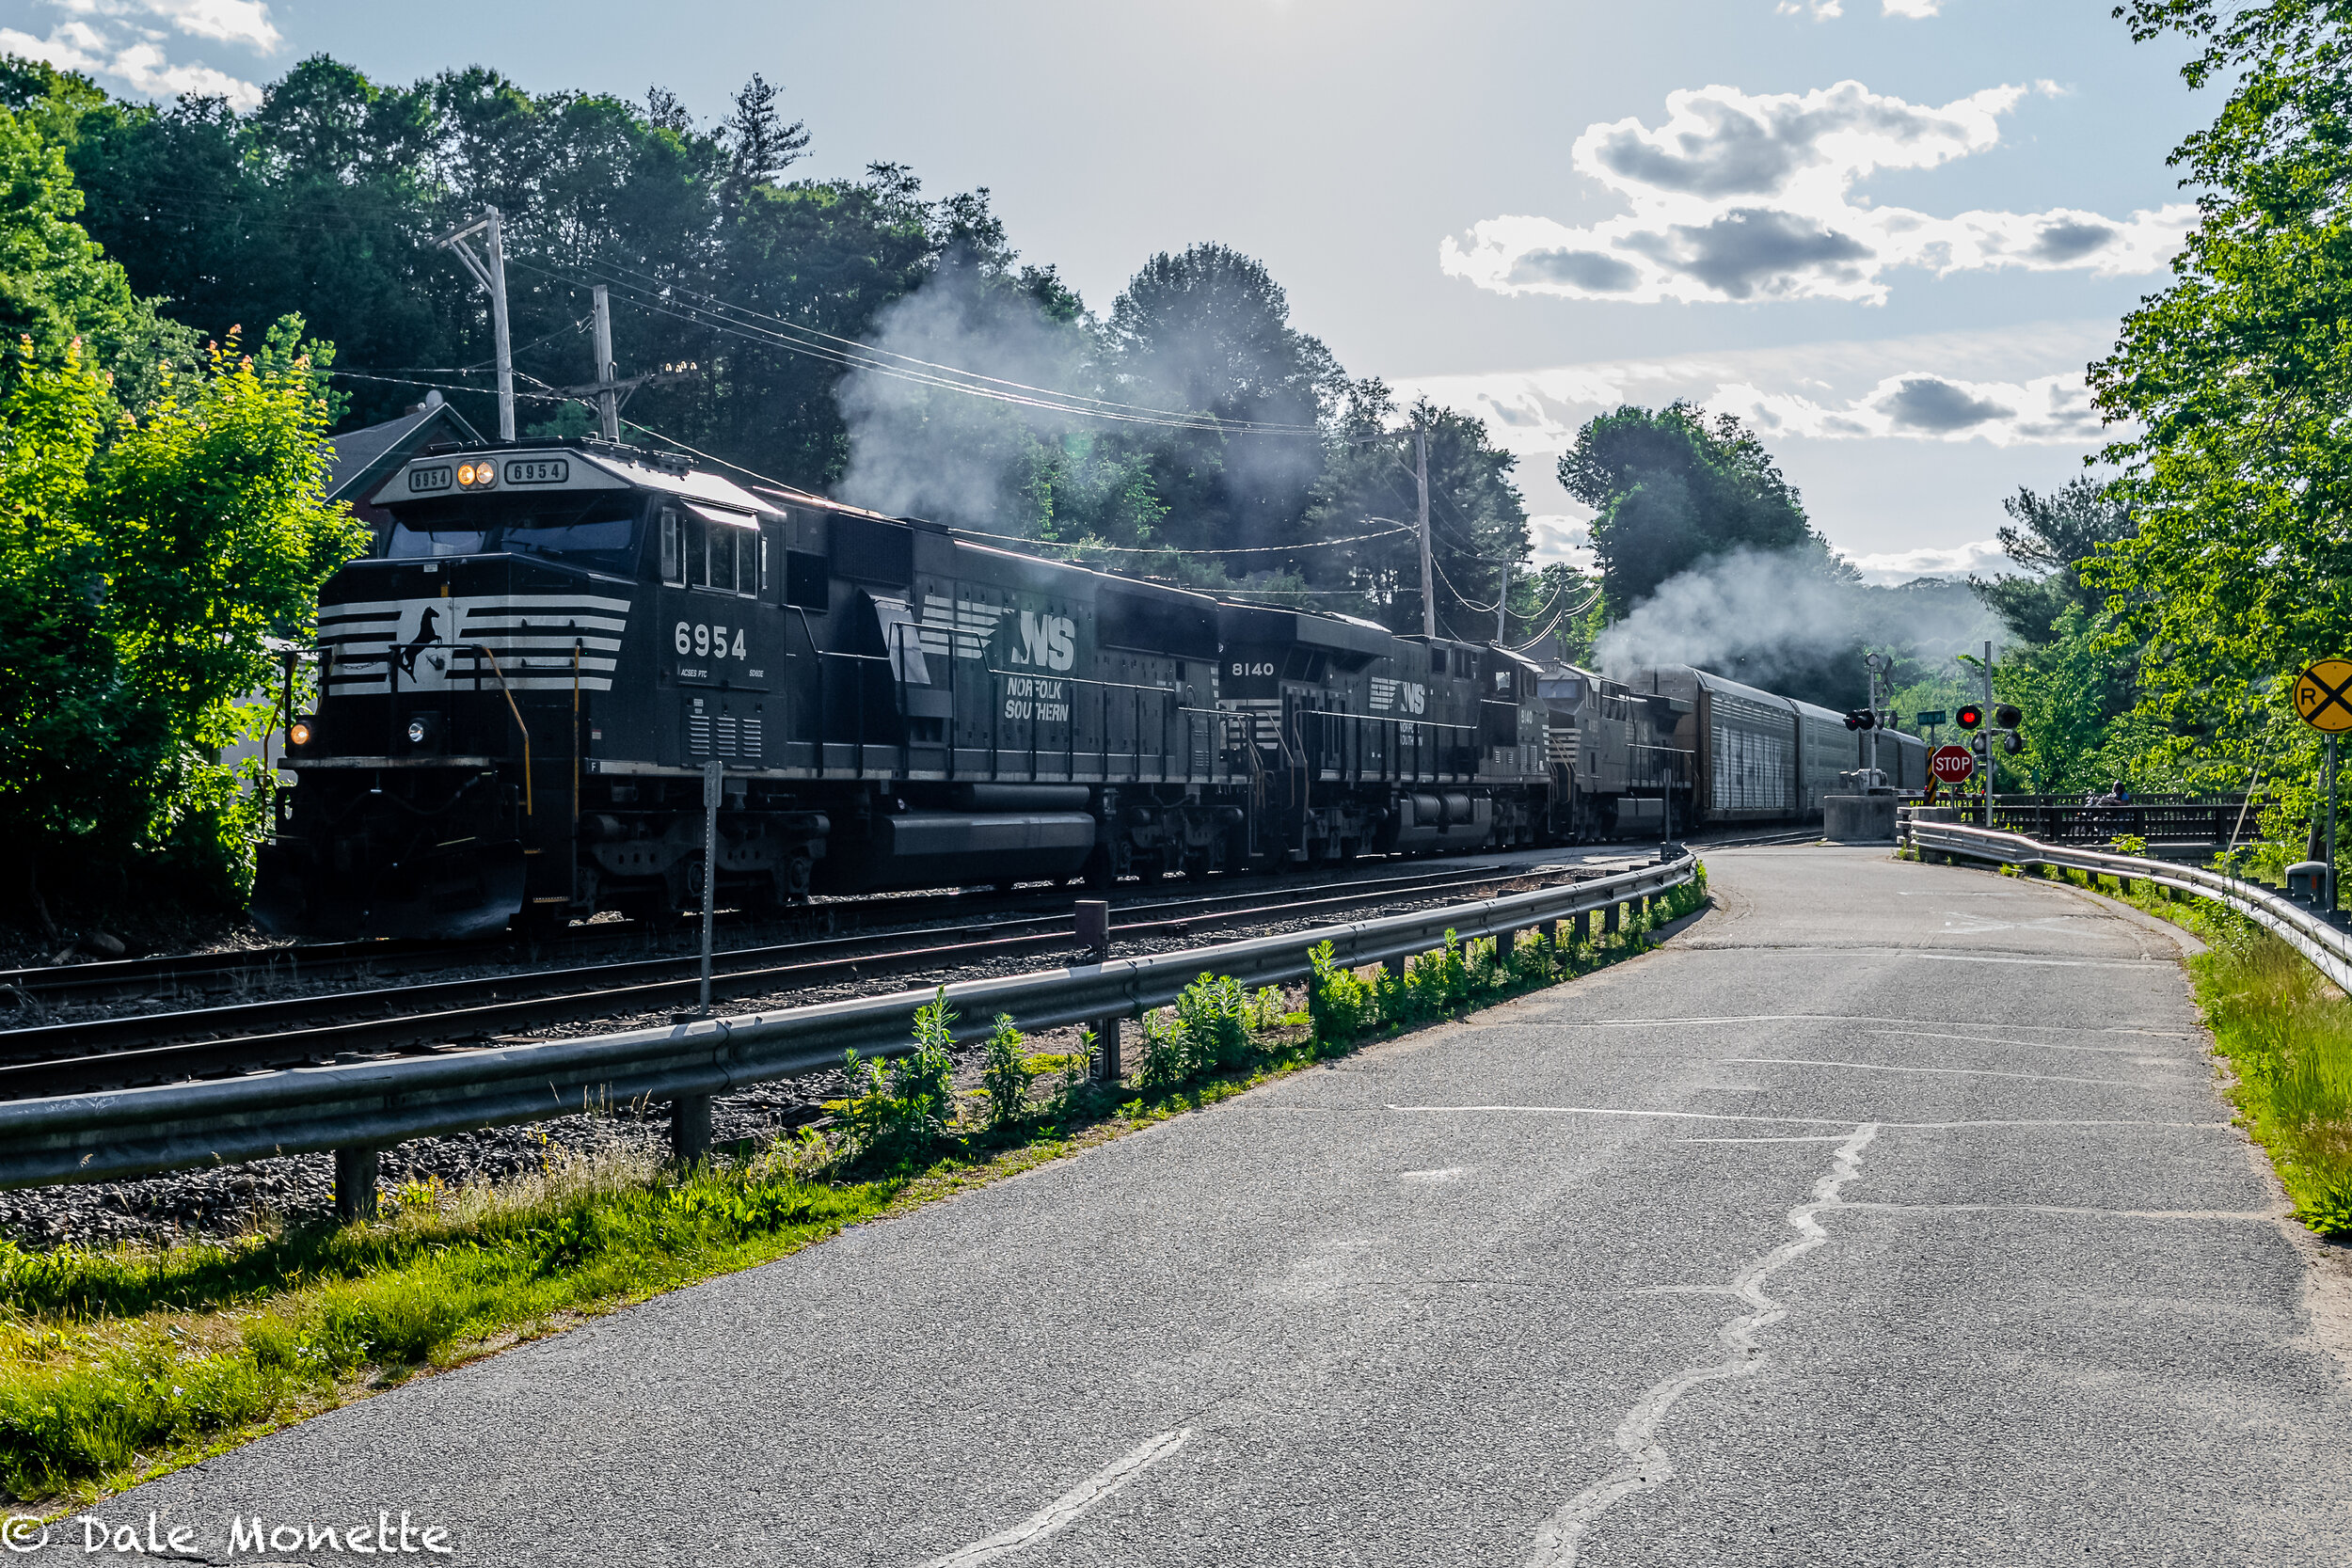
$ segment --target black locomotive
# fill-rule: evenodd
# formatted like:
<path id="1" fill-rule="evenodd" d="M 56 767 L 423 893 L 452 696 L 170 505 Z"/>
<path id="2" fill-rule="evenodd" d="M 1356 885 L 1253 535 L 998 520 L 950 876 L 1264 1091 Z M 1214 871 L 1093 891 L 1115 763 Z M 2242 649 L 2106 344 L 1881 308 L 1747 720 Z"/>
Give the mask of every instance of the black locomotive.
<path id="1" fill-rule="evenodd" d="M 252 912 L 267 930 L 311 937 L 462 935 L 615 910 L 660 915 L 699 901 L 706 874 L 726 905 L 770 906 L 831 892 L 1275 868 L 1395 854 L 1671 833 L 1699 822 L 1812 817 L 1858 756 L 1837 716 L 1685 669 L 1622 683 L 1487 645 L 1406 637 L 1354 618 L 1247 605 L 1041 559 L 963 532 L 723 478 L 629 448 L 570 441 L 444 451 L 411 460 L 372 499 L 394 519 L 372 554 L 340 570 L 321 595 L 312 711 L 290 723 L 277 829 L 262 854 Z M 1898 785 L 1924 778 L 1924 751 L 1912 736 L 1886 736 L 1880 762 Z M 715 853 L 705 855 L 707 788 L 720 792 Z"/>

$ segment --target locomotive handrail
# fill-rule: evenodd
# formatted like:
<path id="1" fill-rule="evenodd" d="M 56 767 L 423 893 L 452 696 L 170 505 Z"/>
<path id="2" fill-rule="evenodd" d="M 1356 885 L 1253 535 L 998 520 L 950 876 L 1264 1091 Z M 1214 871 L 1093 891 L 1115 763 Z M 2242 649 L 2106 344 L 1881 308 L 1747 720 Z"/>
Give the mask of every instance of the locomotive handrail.
<path id="1" fill-rule="evenodd" d="M 533 816 L 532 752 L 530 733 L 494 652 L 480 643 L 454 644 L 489 660 L 494 674 L 498 680 L 516 726 L 522 736 L 526 816 Z M 478 685 L 478 664 L 475 677 Z"/>
<path id="2" fill-rule="evenodd" d="M 2352 990 L 2352 936 L 2310 908 L 2255 882 L 2198 867 L 2152 859 L 2050 844 L 2009 832 L 1909 819 L 1910 843 L 1921 849 L 2001 864 L 2058 866 L 2189 892 L 2238 911 L 2279 935 L 2339 987 Z"/>
<path id="3" fill-rule="evenodd" d="M 934 990 L 917 990 L 543 1043 L 266 1071 L 226 1079 L 0 1102 L 0 1188 L 101 1180 L 328 1149 L 376 1149 L 411 1139 L 578 1115 L 602 1105 L 705 1097 L 839 1064 L 845 1049 L 883 1055 L 911 1050 L 910 1020 Z M 1464 942 L 1518 931 L 1662 893 L 1693 880 L 1696 858 L 1686 851 L 1670 861 L 1601 879 L 1301 932 L 944 987 L 959 1039 L 984 1037 L 1001 1012 L 1033 1032 L 1166 1006 L 1205 970 L 1253 986 L 1300 979 L 1311 972 L 1311 948 L 1329 941 L 1339 962 L 1355 968 L 1437 949 L 1450 931 Z"/>

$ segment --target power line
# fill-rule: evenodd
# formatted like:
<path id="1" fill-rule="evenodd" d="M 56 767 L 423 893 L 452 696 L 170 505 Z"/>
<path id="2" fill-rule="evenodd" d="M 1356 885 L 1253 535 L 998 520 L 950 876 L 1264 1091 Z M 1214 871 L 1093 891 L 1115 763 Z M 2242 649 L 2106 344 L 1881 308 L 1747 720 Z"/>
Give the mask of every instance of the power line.
<path id="1" fill-rule="evenodd" d="M 739 305 L 617 264 L 606 263 L 611 269 L 629 276 L 663 291 L 691 297 L 738 315 L 772 323 L 784 329 L 830 342 L 850 351 L 885 357 L 951 376 L 964 377 L 1045 397 L 1143 415 L 1180 419 L 1200 417 L 1170 410 L 1038 387 L 901 354 Z M 1323 434 L 1320 425 L 1257 420 L 1226 420 L 1209 415 L 1227 428 L 1261 433 Z"/>
<path id="2" fill-rule="evenodd" d="M 1124 411 L 1134 407 L 1057 391 L 1029 396 L 1021 391 L 1004 391 L 952 377 L 975 377 L 975 372 L 953 370 L 946 375 L 882 363 L 871 356 L 882 352 L 852 340 L 834 339 L 839 348 L 739 321 L 714 319 L 709 311 L 690 306 L 681 309 L 644 296 L 637 285 L 620 284 L 617 298 L 643 310 L 818 360 L 932 388 L 1066 416 L 1225 435 L 1322 435 L 1321 426 L 1234 420 L 1205 414 L 1184 414 L 1170 410 Z M 574 277 L 517 259 L 515 264 L 577 288 L 592 286 Z M 833 335 L 785 324 L 794 331 L 831 339 Z M 713 309 L 741 310 L 722 302 Z M 1024 384 L 998 382 L 1016 388 Z"/>

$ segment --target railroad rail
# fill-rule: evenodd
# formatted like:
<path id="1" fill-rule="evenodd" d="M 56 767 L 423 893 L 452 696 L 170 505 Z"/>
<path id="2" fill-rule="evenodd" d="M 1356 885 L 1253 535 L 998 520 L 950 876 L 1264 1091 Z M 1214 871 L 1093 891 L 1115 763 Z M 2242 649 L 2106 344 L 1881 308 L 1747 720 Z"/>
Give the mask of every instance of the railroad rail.
<path id="1" fill-rule="evenodd" d="M 0 1187 L 94 1181 L 335 1148 L 340 1171 L 372 1185 L 375 1150 L 412 1139 L 562 1117 L 607 1104 L 644 1101 L 671 1104 L 675 1141 L 692 1153 L 697 1124 L 707 1141 L 710 1096 L 837 1065 L 848 1048 L 882 1055 L 907 1050 L 911 1014 L 933 993 L 920 990 L 565 1040 L 246 1073 L 237 1077 L 0 1102 Z M 1310 948 L 1329 941 L 1340 962 L 1359 967 L 1436 949 L 1450 930 L 1465 940 L 1511 934 L 1656 896 L 1693 879 L 1696 857 L 1679 850 L 1660 863 L 1602 878 L 1296 933 L 946 986 L 960 1038 L 979 1037 L 1003 1012 L 1032 1031 L 1131 1015 L 1169 1003 L 1204 970 L 1256 986 L 1296 980 L 1311 972 Z"/>
<path id="2" fill-rule="evenodd" d="M 476 1041 L 578 1019 L 644 1013 L 693 1003 L 699 987 L 699 957 L 688 956 L 271 999 L 166 1013 L 130 1014 L 0 1032 L 0 1097 L 76 1092 L 221 1072 L 292 1066 L 343 1055 Z M 997 920 L 979 928 L 846 937 L 729 951 L 714 965 L 714 990 L 741 996 L 901 972 L 1073 950 L 1080 945 L 1067 914 Z M 1197 927 L 1323 915 L 1536 876 L 1537 870 L 1480 866 L 1282 890 L 1262 889 L 1128 906 L 1111 925 L 1112 939 L 1134 942 L 1189 936 Z"/>
<path id="3" fill-rule="evenodd" d="M 2338 987 L 2352 990 L 2352 936 L 2312 909 L 2261 884 L 2177 863 L 2046 843 L 2024 835 L 1950 823 L 1907 820 L 1903 841 L 1922 853 L 2001 864 L 2058 867 L 2117 877 L 2127 888 L 2136 881 L 2183 892 L 2234 909 L 2280 936 Z"/>

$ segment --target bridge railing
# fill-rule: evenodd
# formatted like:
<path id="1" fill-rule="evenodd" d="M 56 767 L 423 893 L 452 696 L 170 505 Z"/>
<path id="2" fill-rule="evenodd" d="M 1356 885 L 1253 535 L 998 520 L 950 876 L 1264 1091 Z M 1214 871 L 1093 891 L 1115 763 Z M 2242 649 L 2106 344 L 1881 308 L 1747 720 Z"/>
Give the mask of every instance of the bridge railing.
<path id="1" fill-rule="evenodd" d="M 550 1119 L 627 1102 L 696 1102 L 755 1084 L 837 1066 L 848 1049 L 881 1056 L 907 1051 L 914 1010 L 933 998 L 936 988 L 544 1043 L 275 1070 L 230 1078 L 0 1102 L 0 1188 L 107 1180 L 328 1149 L 368 1154 L 407 1140 Z M 1027 974 L 957 982 L 944 988 L 959 1038 L 983 1037 L 1000 1012 L 1032 1031 L 1125 1016 L 1169 1004 L 1204 971 L 1255 987 L 1300 979 L 1311 973 L 1310 950 L 1327 940 L 1338 961 L 1354 968 L 1438 949 L 1450 929 L 1464 941 L 1516 932 L 1662 894 L 1694 879 L 1696 857 L 1678 848 L 1656 864 L 1603 878 L 1325 928 Z"/>
<path id="2" fill-rule="evenodd" d="M 1898 830 L 1902 841 L 1923 855 L 2022 866 L 2054 866 L 2117 878 L 2127 888 L 2140 882 L 2187 893 L 2232 908 L 2279 935 L 2339 987 L 2352 991 L 2352 936 L 2314 910 L 2260 883 L 2193 866 L 2067 845 L 2051 844 L 2020 834 L 1937 821 L 1907 821 Z"/>
<path id="3" fill-rule="evenodd" d="M 1991 827 L 2052 843 L 2106 845 L 2117 837 L 2135 836 L 2150 843 L 2196 844 L 2221 847 L 2252 823 L 2253 814 L 2240 798 L 2154 797 L 2116 804 L 2089 804 L 2079 796 L 2001 796 L 1995 798 Z M 1962 821 L 1983 827 L 1981 801 L 1964 797 L 1957 803 Z"/>

